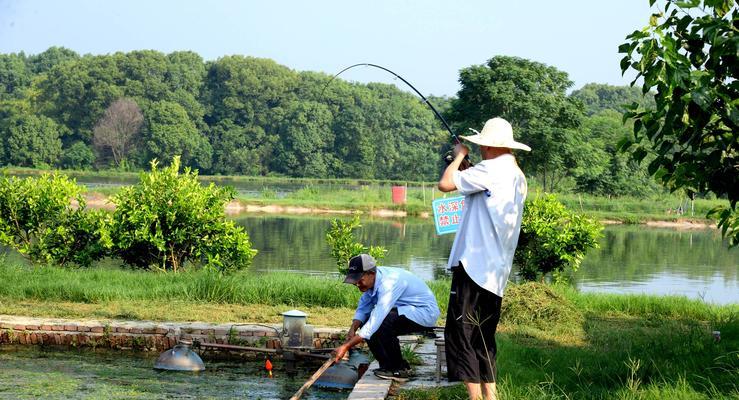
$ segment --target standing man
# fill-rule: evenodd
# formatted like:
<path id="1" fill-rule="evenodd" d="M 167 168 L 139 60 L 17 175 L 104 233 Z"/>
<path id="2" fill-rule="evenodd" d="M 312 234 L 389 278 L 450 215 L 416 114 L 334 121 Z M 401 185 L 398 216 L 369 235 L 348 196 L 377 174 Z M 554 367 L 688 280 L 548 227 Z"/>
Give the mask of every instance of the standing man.
<path id="1" fill-rule="evenodd" d="M 443 173 L 438 185 L 442 192 L 458 191 L 465 196 L 465 206 L 447 265 L 452 271 L 452 281 L 445 329 L 448 381 L 463 381 L 472 400 L 496 398 L 495 378 L 496 373 L 495 362 L 496 350 L 495 333 L 500 316 L 502 297 L 511 269 L 520 230 L 524 203 L 527 193 L 526 180 L 510 149 L 531 150 L 528 146 L 514 141 L 511 124 L 501 118 L 493 118 L 486 122 L 481 132 L 461 138 L 480 146 L 482 161 L 473 167 L 462 171 L 457 170 L 469 151 L 462 143 L 455 146 L 455 157 Z"/>
<path id="2" fill-rule="evenodd" d="M 371 352 L 379 363 L 380 368 L 374 371 L 375 375 L 383 379 L 390 379 L 401 382 L 408 381 L 410 374 L 410 365 L 403 358 L 397 336 L 417 332 L 428 331 L 434 327 L 440 313 L 435 297 L 424 281 L 404 269 L 388 267 L 376 267 L 375 259 L 366 253 L 350 258 L 348 271 L 344 282 L 354 285 L 362 292 L 352 323 L 347 335 L 347 341 L 336 349 L 335 362 L 339 361 L 349 349 L 367 340 Z"/>

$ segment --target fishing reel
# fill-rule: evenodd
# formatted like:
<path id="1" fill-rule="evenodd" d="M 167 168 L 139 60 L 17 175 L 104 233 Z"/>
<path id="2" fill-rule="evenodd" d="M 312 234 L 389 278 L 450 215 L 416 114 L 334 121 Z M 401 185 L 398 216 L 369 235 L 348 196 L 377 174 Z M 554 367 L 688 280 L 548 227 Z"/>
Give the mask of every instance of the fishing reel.
<path id="1" fill-rule="evenodd" d="M 462 162 L 459 167 L 458 170 L 462 171 L 469 168 L 473 166 L 473 165 L 470 159 L 469 160 L 469 155 L 467 155 Z M 455 157 L 454 152 L 453 150 L 449 150 L 444 154 L 443 158 L 447 166 L 453 161 Z"/>

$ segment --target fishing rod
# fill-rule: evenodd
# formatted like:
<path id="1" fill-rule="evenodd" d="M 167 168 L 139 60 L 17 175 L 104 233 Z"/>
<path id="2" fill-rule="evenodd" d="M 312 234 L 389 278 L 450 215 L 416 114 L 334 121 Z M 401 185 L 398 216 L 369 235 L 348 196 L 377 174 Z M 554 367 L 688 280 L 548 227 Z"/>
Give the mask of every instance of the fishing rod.
<path id="1" fill-rule="evenodd" d="M 334 79 L 347 70 L 360 66 L 365 66 L 374 67 L 386 71 L 402 81 L 414 91 L 434 113 L 441 121 L 446 129 L 458 144 L 460 142 L 457 136 L 451 129 L 448 123 L 427 98 L 410 83 L 405 79 L 396 73 L 389 69 L 379 65 L 370 63 L 359 63 L 347 67 L 340 71 L 331 78 L 324 87 L 324 91 Z"/>
<path id="2" fill-rule="evenodd" d="M 355 67 L 364 66 L 377 68 L 386 71 L 402 81 L 412 89 L 434 113 L 440 120 L 457 144 L 461 144 L 461 143 L 458 137 L 452 130 L 447 122 L 428 99 L 408 81 L 398 74 L 387 68 L 376 64 L 368 63 L 359 63 L 347 67 L 337 73 L 327 82 L 322 91 L 321 95 L 334 79 L 344 72 Z M 468 156 L 464 158 L 467 165 L 459 169 L 465 169 L 472 165 Z M 451 162 L 453 158 L 450 154 L 446 154 L 444 158 L 447 163 Z"/>

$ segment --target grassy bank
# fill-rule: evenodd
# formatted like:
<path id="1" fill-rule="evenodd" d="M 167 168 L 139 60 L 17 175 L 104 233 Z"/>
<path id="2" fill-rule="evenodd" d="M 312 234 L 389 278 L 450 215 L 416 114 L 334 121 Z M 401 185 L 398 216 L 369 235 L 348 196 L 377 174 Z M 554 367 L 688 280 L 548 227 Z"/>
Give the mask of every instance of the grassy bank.
<path id="1" fill-rule="evenodd" d="M 506 293 L 498 343 L 499 386 L 503 399 L 674 399 L 701 399 L 738 398 L 739 388 L 739 304 L 718 306 L 679 297 L 666 297 L 580 293 L 571 288 L 536 284 L 510 285 Z M 342 327 L 347 325 L 359 295 L 356 289 L 333 278 L 281 273 L 239 274 L 225 278 L 203 271 L 165 274 L 108 268 L 69 270 L 52 267 L 32 268 L 1 263 L 0 271 L 0 314 L 74 318 L 98 318 L 278 323 L 281 319 L 279 313 L 293 307 L 308 311 L 311 324 Z M 400 391 L 397 399 L 463 399 L 464 391 L 460 385 L 448 388 L 422 391 Z M 449 281 L 439 281 L 430 283 L 443 309 L 446 305 Z M 721 340 L 717 342 L 710 333 L 715 330 L 721 331 Z"/>
<path id="2" fill-rule="evenodd" d="M 497 357 L 499 398 L 507 400 L 552 399 L 655 399 L 739 399 L 739 305 L 718 307 L 677 297 L 634 296 L 579 293 L 571 289 L 560 287 L 552 289 L 531 284 L 510 286 L 504 299 L 504 312 L 497 339 Z M 395 400 L 446 400 L 467 398 L 465 389 L 459 384 L 450 387 L 425 390 L 402 390 L 395 396 Z M 721 341 L 714 340 L 711 331 L 720 331 Z"/>

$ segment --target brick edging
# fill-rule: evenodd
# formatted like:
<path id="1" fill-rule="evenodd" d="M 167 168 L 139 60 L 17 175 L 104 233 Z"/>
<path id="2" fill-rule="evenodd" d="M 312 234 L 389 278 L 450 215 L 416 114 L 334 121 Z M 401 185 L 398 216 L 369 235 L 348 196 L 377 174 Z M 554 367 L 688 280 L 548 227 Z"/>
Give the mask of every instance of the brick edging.
<path id="1" fill-rule="evenodd" d="M 142 321 L 100 320 L 76 320 L 22 317 L 6 315 L 0 315 L 0 344 L 85 346 L 90 347 L 104 347 L 116 349 L 134 349 L 148 351 L 163 351 L 172 347 L 180 340 L 194 340 L 223 344 L 234 344 L 254 347 L 279 348 L 281 344 L 278 334 L 282 324 L 264 324 L 236 323 L 216 324 L 201 322 L 164 322 Z M 334 347 L 342 342 L 344 329 L 314 327 L 313 346 L 317 348 Z"/>

